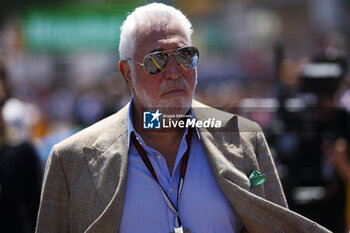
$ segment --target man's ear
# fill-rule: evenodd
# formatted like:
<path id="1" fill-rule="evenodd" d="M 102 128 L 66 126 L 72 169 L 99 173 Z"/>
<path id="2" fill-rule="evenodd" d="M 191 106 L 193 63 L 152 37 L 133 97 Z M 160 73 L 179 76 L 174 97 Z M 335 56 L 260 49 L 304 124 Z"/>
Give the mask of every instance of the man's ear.
<path id="1" fill-rule="evenodd" d="M 119 68 L 119 69 L 121 73 L 125 79 L 125 80 L 127 83 L 127 84 L 131 91 L 133 91 L 133 87 L 131 75 L 131 68 L 129 64 L 125 61 L 121 61 L 121 59 L 118 64 Z"/>

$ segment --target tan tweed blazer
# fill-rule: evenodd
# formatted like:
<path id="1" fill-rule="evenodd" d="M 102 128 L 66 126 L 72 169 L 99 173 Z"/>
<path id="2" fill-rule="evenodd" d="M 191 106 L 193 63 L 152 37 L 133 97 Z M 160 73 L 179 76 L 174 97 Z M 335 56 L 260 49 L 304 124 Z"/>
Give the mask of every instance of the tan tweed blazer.
<path id="1" fill-rule="evenodd" d="M 123 209 L 128 161 L 127 133 L 128 129 L 128 105 L 115 114 L 83 130 L 54 146 L 48 159 L 45 172 L 36 232 L 49 233 L 78 233 L 82 232 L 113 233 L 118 232 Z M 256 123 L 232 114 L 221 112 L 212 108 L 196 108 L 205 106 L 195 101 L 193 103 L 195 118 L 204 120 L 211 117 L 222 120 L 224 128 L 220 131 L 200 129 L 201 138 L 212 170 L 220 187 L 245 226 L 243 232 L 330 232 L 313 222 L 287 209 L 287 205 L 275 167 L 263 134 L 260 128 Z M 249 175 L 255 168 L 266 175 L 266 182 L 250 190 Z"/>

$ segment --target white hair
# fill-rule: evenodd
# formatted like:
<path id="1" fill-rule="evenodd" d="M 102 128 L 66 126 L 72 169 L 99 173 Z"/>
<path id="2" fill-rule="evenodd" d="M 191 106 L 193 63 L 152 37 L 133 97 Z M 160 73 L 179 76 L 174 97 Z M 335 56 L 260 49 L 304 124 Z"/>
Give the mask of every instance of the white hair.
<path id="1" fill-rule="evenodd" d="M 160 30 L 168 25 L 174 24 L 178 24 L 183 30 L 188 41 L 191 45 L 192 26 L 190 22 L 186 16 L 179 10 L 171 6 L 166 5 L 161 3 L 151 3 L 137 8 L 126 18 L 121 27 L 121 30 L 119 46 L 119 53 L 120 59 L 125 61 L 129 58 L 132 58 L 134 54 L 134 50 L 138 42 L 151 31 Z"/>

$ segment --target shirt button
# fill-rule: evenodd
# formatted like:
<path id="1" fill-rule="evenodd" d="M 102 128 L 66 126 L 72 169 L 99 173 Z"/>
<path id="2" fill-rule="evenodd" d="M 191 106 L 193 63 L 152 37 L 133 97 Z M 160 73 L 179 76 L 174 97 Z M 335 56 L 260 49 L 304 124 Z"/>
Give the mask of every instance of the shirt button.
<path id="1" fill-rule="evenodd" d="M 158 155 L 157 157 L 160 161 L 162 159 L 161 155 Z"/>
<path id="2" fill-rule="evenodd" d="M 173 188 L 170 188 L 169 191 L 172 192 L 174 191 Z"/>

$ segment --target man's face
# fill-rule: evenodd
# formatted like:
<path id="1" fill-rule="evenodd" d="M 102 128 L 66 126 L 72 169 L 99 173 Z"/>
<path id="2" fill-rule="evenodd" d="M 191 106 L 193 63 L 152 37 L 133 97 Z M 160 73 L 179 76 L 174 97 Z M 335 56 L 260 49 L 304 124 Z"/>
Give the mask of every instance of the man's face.
<path id="1" fill-rule="evenodd" d="M 134 100 L 136 108 L 141 108 L 145 107 L 156 108 L 166 107 L 171 108 L 190 108 L 196 84 L 196 69 L 186 69 L 177 63 L 175 57 L 171 53 L 167 66 L 161 73 L 154 75 L 148 74 L 141 65 L 134 63 L 134 68 L 131 72 L 131 81 L 129 85 L 133 93 Z M 183 31 L 177 26 L 168 26 L 167 28 L 159 31 L 155 31 L 148 34 L 136 45 L 133 60 L 143 63 L 143 58 L 150 53 L 159 50 L 170 50 L 188 46 L 190 45 Z"/>

